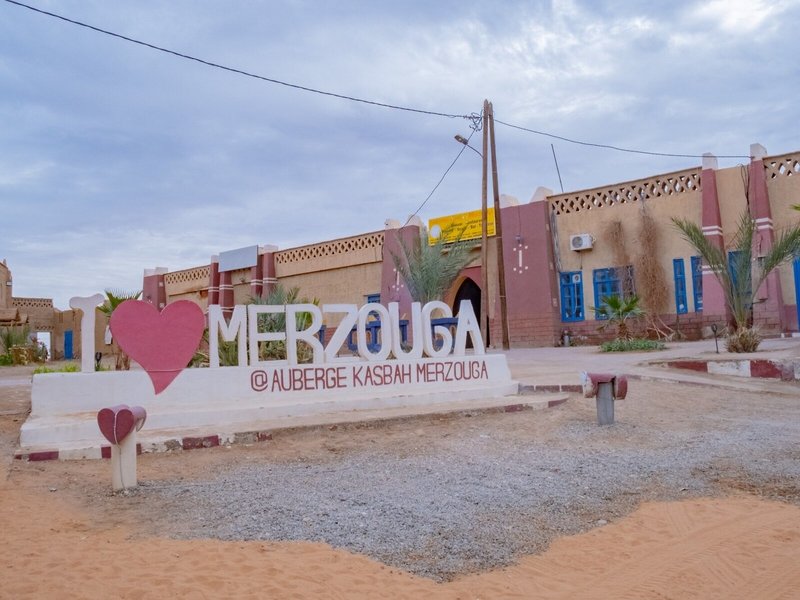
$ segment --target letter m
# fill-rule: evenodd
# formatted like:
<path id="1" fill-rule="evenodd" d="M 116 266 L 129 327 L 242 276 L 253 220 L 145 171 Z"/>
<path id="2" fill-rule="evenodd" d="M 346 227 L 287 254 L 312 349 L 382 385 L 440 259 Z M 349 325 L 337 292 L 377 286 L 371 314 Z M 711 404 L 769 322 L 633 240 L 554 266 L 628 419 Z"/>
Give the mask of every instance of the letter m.
<path id="1" fill-rule="evenodd" d="M 235 305 L 229 324 L 225 319 L 220 305 L 210 305 L 208 309 L 209 335 L 209 361 L 212 368 L 219 367 L 219 339 L 229 342 L 237 340 L 238 360 L 238 366 L 247 366 L 246 334 L 247 328 L 247 318 L 246 307 L 242 305 Z"/>

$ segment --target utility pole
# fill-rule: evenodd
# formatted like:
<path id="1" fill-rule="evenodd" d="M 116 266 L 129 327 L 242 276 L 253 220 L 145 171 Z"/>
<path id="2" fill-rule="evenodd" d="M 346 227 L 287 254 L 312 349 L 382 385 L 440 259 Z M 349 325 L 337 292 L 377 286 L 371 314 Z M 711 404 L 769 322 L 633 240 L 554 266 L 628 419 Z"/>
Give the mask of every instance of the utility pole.
<path id="1" fill-rule="evenodd" d="M 499 187 L 497 171 L 493 108 L 492 103 L 488 103 L 488 123 L 491 129 L 489 133 L 491 149 L 495 225 L 498 262 L 498 282 L 499 288 L 502 337 L 502 347 L 505 351 L 510 348 L 507 314 L 506 287 L 505 282 L 504 261 L 502 231 L 499 196 Z"/>
<path id="2" fill-rule="evenodd" d="M 489 100 L 484 100 L 483 110 L 482 163 L 482 187 L 481 224 L 481 310 L 481 321 L 480 326 L 482 338 L 485 346 L 488 341 L 489 305 L 488 294 L 488 230 L 487 186 L 488 158 L 488 120 Z"/>

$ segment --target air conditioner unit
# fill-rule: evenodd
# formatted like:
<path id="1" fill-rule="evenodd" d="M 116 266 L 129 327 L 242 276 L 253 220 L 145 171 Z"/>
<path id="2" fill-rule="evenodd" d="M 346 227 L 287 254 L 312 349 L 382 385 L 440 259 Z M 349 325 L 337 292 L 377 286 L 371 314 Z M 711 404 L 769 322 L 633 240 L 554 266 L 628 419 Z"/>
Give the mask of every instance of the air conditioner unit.
<path id="1" fill-rule="evenodd" d="M 593 237 L 589 234 L 579 234 L 575 235 L 570 235 L 570 249 L 574 251 L 578 251 L 591 250 L 593 246 Z"/>

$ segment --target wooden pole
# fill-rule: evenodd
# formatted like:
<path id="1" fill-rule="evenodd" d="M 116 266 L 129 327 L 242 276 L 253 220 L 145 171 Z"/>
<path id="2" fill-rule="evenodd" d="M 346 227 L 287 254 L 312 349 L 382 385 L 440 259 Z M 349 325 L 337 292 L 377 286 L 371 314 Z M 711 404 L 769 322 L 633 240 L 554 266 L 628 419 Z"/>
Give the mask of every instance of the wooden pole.
<path id="1" fill-rule="evenodd" d="M 488 290 L 488 243 L 487 239 L 488 233 L 487 182 L 488 176 L 488 111 L 489 103 L 486 99 L 483 106 L 482 170 L 481 241 L 481 305 L 480 309 L 481 327 L 481 335 L 485 347 L 488 342 L 489 299 Z"/>
<path id="2" fill-rule="evenodd" d="M 488 103 L 488 109 L 490 136 L 494 205 L 495 229 L 496 233 L 495 237 L 497 246 L 498 264 L 498 279 L 500 303 L 500 311 L 502 334 L 502 349 L 510 349 L 507 313 L 506 290 L 505 280 L 502 231 L 499 196 L 499 184 L 498 179 L 494 125 L 493 108 L 492 103 Z"/>

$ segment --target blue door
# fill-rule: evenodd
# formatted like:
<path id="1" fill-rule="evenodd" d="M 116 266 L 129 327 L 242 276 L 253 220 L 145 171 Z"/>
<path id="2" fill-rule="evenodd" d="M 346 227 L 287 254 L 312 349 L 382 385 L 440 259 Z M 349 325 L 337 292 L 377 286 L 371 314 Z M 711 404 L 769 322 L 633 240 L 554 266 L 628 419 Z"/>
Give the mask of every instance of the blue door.
<path id="1" fill-rule="evenodd" d="M 64 359 L 74 359 L 73 346 L 73 330 L 66 330 L 64 333 Z"/>
<path id="2" fill-rule="evenodd" d="M 794 268 L 795 294 L 797 313 L 798 311 L 798 325 L 800 328 L 800 257 L 795 259 L 793 264 Z"/>

